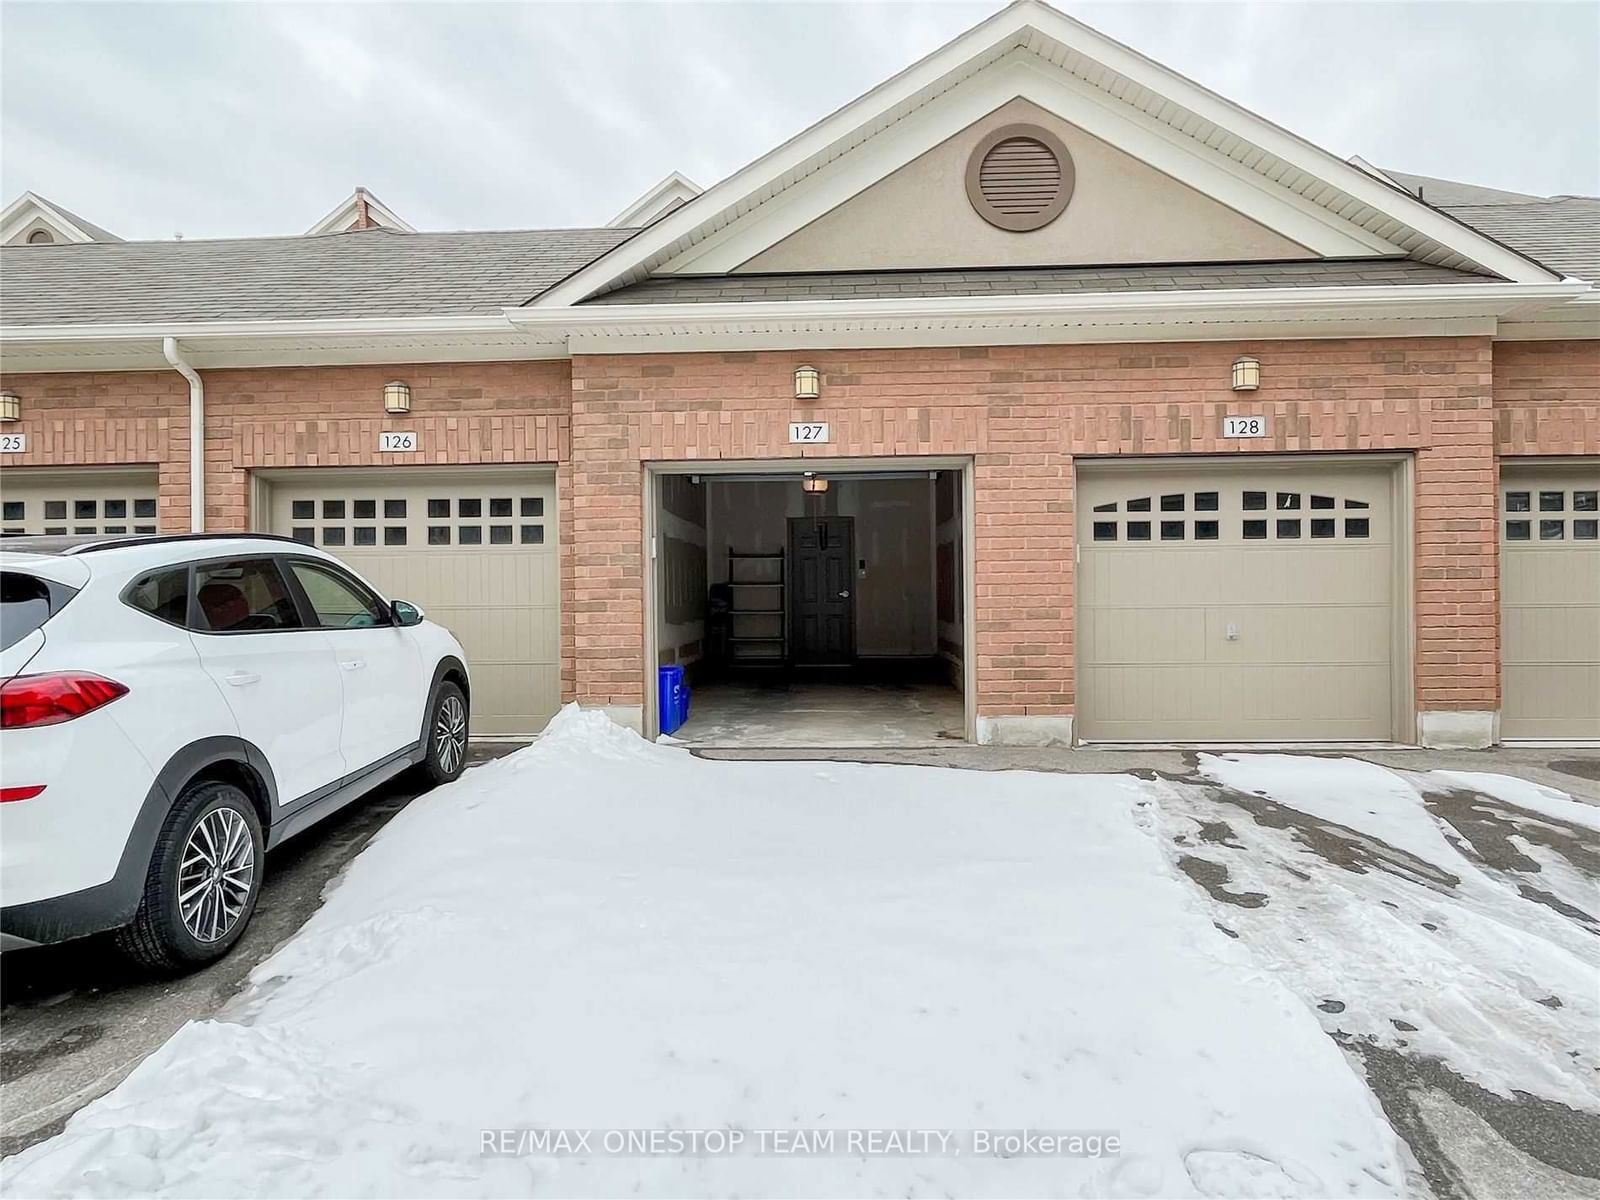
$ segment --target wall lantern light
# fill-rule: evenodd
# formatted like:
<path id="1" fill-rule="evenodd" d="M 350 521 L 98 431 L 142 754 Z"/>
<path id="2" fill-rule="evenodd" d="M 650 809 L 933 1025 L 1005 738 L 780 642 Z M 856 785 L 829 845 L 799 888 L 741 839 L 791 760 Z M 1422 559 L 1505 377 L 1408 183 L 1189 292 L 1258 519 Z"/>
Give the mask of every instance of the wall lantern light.
<path id="1" fill-rule="evenodd" d="M 13 391 L 7 389 L 0 392 L 0 421 L 7 422 L 14 422 L 20 420 L 20 397 Z"/>
<path id="2" fill-rule="evenodd" d="M 820 373 L 816 367 L 803 365 L 796 368 L 794 375 L 794 395 L 797 400 L 817 400 L 820 396 Z"/>
<path id="3" fill-rule="evenodd" d="M 1242 356 L 1234 361 L 1232 368 L 1232 391 L 1252 391 L 1258 389 L 1260 382 L 1260 363 L 1258 359 L 1248 356 Z"/>
<path id="4" fill-rule="evenodd" d="M 826 493 L 829 488 L 829 479 L 807 474 L 802 479 L 801 483 L 803 492 L 810 494 L 819 494 Z"/>
<path id="5" fill-rule="evenodd" d="M 411 389 L 407 383 L 395 381 L 386 384 L 384 388 L 384 404 L 387 412 L 393 414 L 404 414 L 409 412 L 411 408 Z"/>

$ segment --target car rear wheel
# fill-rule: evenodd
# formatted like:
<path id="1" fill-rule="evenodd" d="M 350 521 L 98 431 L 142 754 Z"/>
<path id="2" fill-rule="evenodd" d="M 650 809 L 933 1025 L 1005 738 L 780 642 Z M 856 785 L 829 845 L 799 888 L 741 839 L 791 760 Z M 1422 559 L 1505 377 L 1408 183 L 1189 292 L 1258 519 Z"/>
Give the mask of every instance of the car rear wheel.
<path id="1" fill-rule="evenodd" d="M 457 685 L 448 681 L 440 684 L 433 697 L 427 729 L 428 744 L 423 767 L 424 774 L 435 786 L 458 778 L 465 766 L 469 729 L 469 711 L 465 695 Z"/>
<path id="2" fill-rule="evenodd" d="M 144 966 L 161 971 L 183 971 L 222 958 L 238 940 L 250 920 L 259 895 L 264 865 L 264 845 L 259 819 L 247 795 L 231 783 L 211 782 L 195 784 L 182 793 L 157 839 L 139 908 L 132 923 L 118 932 L 116 940 L 122 952 Z"/>

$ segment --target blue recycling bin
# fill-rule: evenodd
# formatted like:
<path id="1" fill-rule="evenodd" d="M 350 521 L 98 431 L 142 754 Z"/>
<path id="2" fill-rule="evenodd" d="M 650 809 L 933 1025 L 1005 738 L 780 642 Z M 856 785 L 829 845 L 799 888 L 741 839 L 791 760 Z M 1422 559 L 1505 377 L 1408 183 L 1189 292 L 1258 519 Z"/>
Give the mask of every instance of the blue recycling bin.
<path id="1" fill-rule="evenodd" d="M 683 666 L 673 665 L 660 667 L 658 674 L 658 703 L 660 731 L 664 734 L 671 734 L 681 727 L 688 718 L 689 706 L 689 689 L 684 677 Z"/>

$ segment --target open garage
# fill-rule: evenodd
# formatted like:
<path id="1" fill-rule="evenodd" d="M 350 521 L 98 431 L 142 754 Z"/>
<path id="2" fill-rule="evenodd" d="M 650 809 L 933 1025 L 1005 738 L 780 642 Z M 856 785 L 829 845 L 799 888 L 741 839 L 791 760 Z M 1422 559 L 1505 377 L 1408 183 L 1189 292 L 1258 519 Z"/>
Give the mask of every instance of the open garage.
<path id="1" fill-rule="evenodd" d="M 654 478 L 652 623 L 656 666 L 681 669 L 693 695 L 687 720 L 680 728 L 657 704 L 655 726 L 690 744 L 706 746 L 926 746 L 968 737 L 967 546 L 964 463 L 887 460 L 832 465 L 804 463 L 661 470 Z"/>
<path id="2" fill-rule="evenodd" d="M 528 736 L 539 732 L 559 708 L 559 573 L 555 475 L 553 469 L 484 467 L 424 468 L 302 469 L 258 473 L 257 525 L 329 551 L 371 580 L 385 595 L 418 604 L 429 618 L 449 628 L 462 643 L 471 669 L 473 733 L 480 736 Z"/>
<path id="3" fill-rule="evenodd" d="M 1079 739 L 1102 742 L 1410 740 L 1407 612 L 1402 461 L 1379 458 L 1263 458 L 1080 464 L 1078 488 Z"/>

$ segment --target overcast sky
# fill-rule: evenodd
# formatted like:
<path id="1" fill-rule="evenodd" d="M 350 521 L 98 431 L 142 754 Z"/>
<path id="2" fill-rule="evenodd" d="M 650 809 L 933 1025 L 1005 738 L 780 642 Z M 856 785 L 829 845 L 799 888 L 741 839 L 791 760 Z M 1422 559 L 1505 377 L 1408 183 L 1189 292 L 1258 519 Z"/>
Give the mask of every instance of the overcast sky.
<path id="1" fill-rule="evenodd" d="M 1000 8 L 999 4 L 754 3 L 555 4 L 27 3 L 5 0 L 0 18 L 0 200 L 30 189 L 129 239 L 301 233 L 361 183 L 419 229 L 516 228 L 602 224 L 674 168 L 707 187 Z M 1600 2 L 1571 3 L 1192 3 L 1062 4 L 1067 12 L 1340 155 L 1360 154 L 1378 165 L 1541 194 L 1600 194 Z"/>

